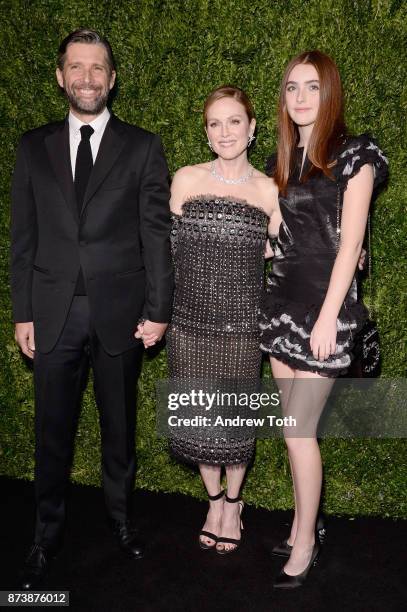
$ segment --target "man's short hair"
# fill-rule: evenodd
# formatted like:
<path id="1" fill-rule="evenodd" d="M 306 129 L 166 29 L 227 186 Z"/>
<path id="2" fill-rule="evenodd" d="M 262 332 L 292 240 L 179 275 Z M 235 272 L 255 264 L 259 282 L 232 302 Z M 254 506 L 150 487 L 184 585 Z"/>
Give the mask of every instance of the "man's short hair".
<path id="1" fill-rule="evenodd" d="M 62 72 L 68 46 L 73 43 L 100 44 L 105 48 L 109 67 L 111 72 L 116 70 L 115 66 L 115 62 L 111 46 L 108 40 L 97 32 L 93 30 L 82 28 L 83 29 L 78 29 L 68 35 L 61 43 L 58 50 L 57 66 Z"/>

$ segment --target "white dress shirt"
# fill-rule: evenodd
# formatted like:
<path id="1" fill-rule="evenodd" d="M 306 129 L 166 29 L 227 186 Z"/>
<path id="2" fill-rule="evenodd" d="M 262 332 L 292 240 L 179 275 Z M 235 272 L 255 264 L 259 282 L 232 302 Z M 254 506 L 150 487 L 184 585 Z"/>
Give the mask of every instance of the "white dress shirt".
<path id="1" fill-rule="evenodd" d="M 88 125 L 79 119 L 70 111 L 68 116 L 69 126 L 69 131 L 70 153 L 72 173 L 73 181 L 75 178 L 75 169 L 78 146 L 81 140 L 81 135 L 80 128 L 84 125 Z M 94 129 L 94 133 L 91 135 L 90 140 L 93 162 L 94 164 L 99 148 L 100 144 L 105 128 L 110 117 L 110 113 L 106 107 L 105 108 L 102 113 L 96 117 L 93 121 L 88 124 Z"/>

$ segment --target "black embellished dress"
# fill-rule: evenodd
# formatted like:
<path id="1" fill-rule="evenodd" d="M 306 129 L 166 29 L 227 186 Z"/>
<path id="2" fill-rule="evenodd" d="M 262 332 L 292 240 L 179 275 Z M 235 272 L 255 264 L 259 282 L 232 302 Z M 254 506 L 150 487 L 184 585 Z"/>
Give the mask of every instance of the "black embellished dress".
<path id="1" fill-rule="evenodd" d="M 168 363 L 170 379 L 182 379 L 214 381 L 219 380 L 258 380 L 260 376 L 261 357 L 258 321 L 264 274 L 264 254 L 267 232 L 268 216 L 259 208 L 232 197 L 197 196 L 189 198 L 182 206 L 182 215 L 173 215 L 172 246 L 175 274 L 175 287 L 172 320 L 167 332 Z M 211 437 L 204 429 L 193 436 L 177 434 L 169 439 L 171 453 L 186 462 L 225 465 L 248 463 L 254 453 L 255 439 L 242 437 L 233 438 Z"/>
<path id="2" fill-rule="evenodd" d="M 358 299 L 356 279 L 354 278 L 337 319 L 337 343 L 336 352 L 323 362 L 314 358 L 310 346 L 310 336 L 325 298 L 338 249 L 340 221 L 344 195 L 349 179 L 356 175 L 364 164 L 372 164 L 374 171 L 374 189 L 387 177 L 387 160 L 373 139 L 366 135 L 349 137 L 338 151 L 336 164 L 332 169 L 334 181 L 320 172 L 311 176 L 303 183 L 300 179 L 303 148 L 298 148 L 295 169 L 288 181 L 286 196 L 279 195 L 279 203 L 283 220 L 279 230 L 274 257 L 272 261 L 272 271 L 267 280 L 266 290 L 262 300 L 260 320 L 261 336 L 261 349 L 295 369 L 314 372 L 333 378 L 345 372 L 351 363 L 353 340 L 368 316 L 365 307 Z M 273 176 L 276 158 L 272 156 L 268 161 L 266 171 L 268 175 Z M 307 158 L 304 163 L 303 174 L 310 168 Z"/>

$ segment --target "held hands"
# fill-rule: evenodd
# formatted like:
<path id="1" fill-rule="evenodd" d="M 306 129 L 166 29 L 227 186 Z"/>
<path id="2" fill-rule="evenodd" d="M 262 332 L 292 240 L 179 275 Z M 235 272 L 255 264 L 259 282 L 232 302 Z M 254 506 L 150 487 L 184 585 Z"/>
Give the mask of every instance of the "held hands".
<path id="1" fill-rule="evenodd" d="M 320 361 L 326 360 L 331 355 L 336 353 L 336 338 L 337 334 L 336 323 L 336 319 L 328 319 L 318 318 L 311 333 L 310 341 L 310 345 L 314 358 Z"/>
<path id="2" fill-rule="evenodd" d="M 142 340 L 145 348 L 149 348 L 159 342 L 165 333 L 168 325 L 167 323 L 159 323 L 146 320 L 139 324 L 135 333 L 135 337 Z"/>
<path id="3" fill-rule="evenodd" d="M 35 350 L 34 331 L 34 326 L 33 322 L 23 322 L 15 324 L 15 339 L 21 350 L 25 355 L 31 359 L 33 359 Z"/>

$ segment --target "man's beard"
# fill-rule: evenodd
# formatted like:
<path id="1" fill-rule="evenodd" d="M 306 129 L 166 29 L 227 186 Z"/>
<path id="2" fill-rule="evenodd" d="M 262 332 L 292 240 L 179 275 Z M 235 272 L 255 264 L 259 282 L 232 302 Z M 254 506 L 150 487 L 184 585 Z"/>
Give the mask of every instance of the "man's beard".
<path id="1" fill-rule="evenodd" d="M 109 95 L 109 90 L 100 90 L 100 88 L 87 84 L 86 87 L 100 92 L 98 96 L 95 98 L 87 100 L 82 99 L 76 96 L 74 88 L 70 89 L 65 89 L 65 94 L 69 102 L 71 108 L 79 114 L 83 114 L 98 115 L 105 107 L 107 103 Z M 79 89 L 81 84 L 75 86 L 76 89 Z"/>

